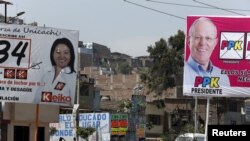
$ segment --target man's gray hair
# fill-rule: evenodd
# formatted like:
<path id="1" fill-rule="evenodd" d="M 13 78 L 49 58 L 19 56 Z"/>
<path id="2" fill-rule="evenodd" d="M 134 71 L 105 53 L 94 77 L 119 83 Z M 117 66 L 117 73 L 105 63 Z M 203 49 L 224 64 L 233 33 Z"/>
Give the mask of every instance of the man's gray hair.
<path id="1" fill-rule="evenodd" d="M 189 29 L 189 35 L 188 33 L 189 37 L 193 35 L 195 28 L 195 27 L 199 22 L 204 21 L 211 23 L 214 27 L 214 31 L 217 38 L 217 27 L 216 26 L 211 19 L 205 17 L 201 17 L 199 18 L 194 21 Z"/>

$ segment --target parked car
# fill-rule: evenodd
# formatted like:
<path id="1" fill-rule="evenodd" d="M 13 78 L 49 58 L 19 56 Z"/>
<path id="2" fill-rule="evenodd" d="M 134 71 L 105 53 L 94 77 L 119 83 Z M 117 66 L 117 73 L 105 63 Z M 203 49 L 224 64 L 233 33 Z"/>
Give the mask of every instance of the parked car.
<path id="1" fill-rule="evenodd" d="M 197 133 L 183 133 L 185 134 L 181 134 L 174 140 L 177 141 L 205 141 L 205 134 Z"/>

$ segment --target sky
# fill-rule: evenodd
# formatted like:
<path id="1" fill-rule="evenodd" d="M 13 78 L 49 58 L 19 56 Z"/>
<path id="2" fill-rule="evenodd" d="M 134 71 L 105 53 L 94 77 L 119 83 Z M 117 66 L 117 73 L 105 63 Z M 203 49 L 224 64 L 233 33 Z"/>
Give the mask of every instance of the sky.
<path id="1" fill-rule="evenodd" d="M 15 17 L 18 12 L 25 11 L 25 14 L 18 17 L 24 20 L 25 23 L 37 22 L 39 26 L 67 29 L 79 31 L 79 40 L 85 42 L 94 42 L 108 47 L 113 52 L 119 52 L 135 57 L 149 55 L 147 51 L 148 46 L 154 46 L 156 41 L 158 41 L 162 38 L 167 40 L 171 36 L 176 35 L 178 30 L 186 31 L 186 17 L 190 15 L 211 15 L 234 16 L 245 16 L 250 15 L 250 0 L 189 0 L 109 0 L 9 0 L 13 5 L 7 5 L 7 16 Z M 0 13 L 4 14 L 5 10 L 4 3 L 0 7 Z"/>

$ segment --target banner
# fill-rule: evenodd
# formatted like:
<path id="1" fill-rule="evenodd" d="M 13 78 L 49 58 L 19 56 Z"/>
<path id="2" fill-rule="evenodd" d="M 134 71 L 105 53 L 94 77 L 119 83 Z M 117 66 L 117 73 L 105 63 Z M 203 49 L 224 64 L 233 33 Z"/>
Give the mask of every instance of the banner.
<path id="1" fill-rule="evenodd" d="M 55 131 L 54 134 L 50 134 L 50 141 L 59 141 L 61 139 L 72 141 L 77 137 L 76 132 L 76 125 L 74 125 L 73 116 L 70 114 L 60 114 L 59 117 L 59 123 L 50 123 L 49 125 L 51 129 L 54 128 L 56 129 L 56 133 Z"/>
<path id="2" fill-rule="evenodd" d="M 110 114 L 108 113 L 82 113 L 80 114 L 79 115 L 79 127 L 84 127 L 84 128 L 88 127 L 92 127 L 97 129 L 100 128 L 102 133 L 110 133 Z"/>
<path id="3" fill-rule="evenodd" d="M 92 127 L 96 130 L 93 134 L 88 137 L 89 141 L 94 141 L 98 140 L 103 141 L 110 141 L 110 138 L 111 118 L 109 113 L 80 113 L 78 116 L 78 126 L 83 128 Z M 50 128 L 55 128 L 56 132 L 55 133 L 50 135 L 50 141 L 57 141 L 61 139 L 72 141 L 77 137 L 76 133 L 76 129 L 77 125 L 75 124 L 74 117 L 70 114 L 60 114 L 59 117 L 59 123 L 50 123 Z M 80 141 L 84 141 L 86 140 L 80 137 L 77 139 Z"/>
<path id="4" fill-rule="evenodd" d="M 195 96 L 205 96 L 228 97 L 246 97 L 250 96 L 250 47 L 250 17 L 228 16 L 223 17 L 217 16 L 187 16 L 187 27 L 185 47 L 184 68 L 184 72 L 183 91 L 184 95 Z"/>
<path id="5" fill-rule="evenodd" d="M 77 52 L 79 37 L 79 31 L 34 26 L 6 24 L 1 24 L 0 33 L 0 101 L 26 103 L 35 103 L 52 104 L 66 106 L 72 106 L 74 102 L 75 94 L 77 65 L 78 61 L 77 56 L 78 56 Z"/>
<path id="6" fill-rule="evenodd" d="M 128 114 L 121 114 L 117 113 L 119 114 L 111 114 L 111 135 L 126 135 L 128 131 Z"/>

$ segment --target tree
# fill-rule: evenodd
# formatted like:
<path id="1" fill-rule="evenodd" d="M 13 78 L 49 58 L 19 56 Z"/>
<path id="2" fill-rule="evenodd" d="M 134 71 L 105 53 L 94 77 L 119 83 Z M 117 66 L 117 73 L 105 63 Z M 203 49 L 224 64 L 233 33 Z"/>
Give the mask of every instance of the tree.
<path id="1" fill-rule="evenodd" d="M 128 99 L 123 99 L 125 100 L 122 100 L 119 106 L 119 110 L 117 112 L 129 113 L 131 111 L 132 105 L 132 101 Z"/>
<path id="2" fill-rule="evenodd" d="M 57 131 L 58 130 L 54 127 L 50 127 L 49 130 L 50 137 L 51 136 L 53 136 Z"/>
<path id="3" fill-rule="evenodd" d="M 50 127 L 49 129 L 50 139 L 57 131 L 58 130 L 54 127 Z"/>
<path id="4" fill-rule="evenodd" d="M 82 138 L 88 141 L 88 137 L 91 135 L 95 132 L 95 128 L 91 127 L 84 128 L 82 127 L 78 127 L 76 132 L 77 134 L 78 135 Z"/>
<path id="5" fill-rule="evenodd" d="M 129 64 L 128 62 L 121 62 L 119 65 L 119 71 L 123 74 L 130 74 L 132 70 L 132 68 Z"/>
<path id="6" fill-rule="evenodd" d="M 182 71 L 184 63 L 183 56 L 184 52 L 184 48 L 185 36 L 184 32 L 179 30 L 177 34 L 178 35 L 172 36 L 168 39 L 168 43 L 166 40 L 162 39 L 156 42 L 154 46 L 149 46 L 147 51 L 150 53 L 149 57 L 152 58 L 153 62 L 153 66 L 147 70 L 143 72 L 141 72 L 140 77 L 142 81 L 147 87 L 149 91 L 147 92 L 154 92 L 158 95 L 161 95 L 163 91 L 173 87 L 176 86 L 176 76 L 182 74 Z"/>

